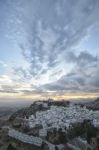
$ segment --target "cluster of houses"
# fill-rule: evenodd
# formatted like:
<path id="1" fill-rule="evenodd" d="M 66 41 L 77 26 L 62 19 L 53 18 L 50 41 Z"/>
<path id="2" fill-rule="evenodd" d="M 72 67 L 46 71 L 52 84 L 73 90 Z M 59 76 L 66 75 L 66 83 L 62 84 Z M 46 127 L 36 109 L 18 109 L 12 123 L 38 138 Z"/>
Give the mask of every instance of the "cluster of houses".
<path id="1" fill-rule="evenodd" d="M 35 115 L 30 115 L 28 119 L 28 123 L 30 128 L 32 128 L 38 125 L 42 125 L 43 130 L 46 134 L 46 130 L 53 128 L 56 128 L 57 130 L 61 128 L 62 128 L 63 131 L 66 131 L 73 123 L 82 122 L 85 120 L 89 119 L 93 121 L 93 123 L 95 126 L 99 126 L 99 120 L 98 115 L 99 117 L 99 112 L 94 112 L 96 111 L 89 110 L 85 107 L 80 107 L 79 105 L 75 105 L 71 104 L 67 107 L 55 106 L 52 105 L 48 110 L 42 111 L 37 111 Z M 46 107 L 48 106 L 44 104 Z"/>

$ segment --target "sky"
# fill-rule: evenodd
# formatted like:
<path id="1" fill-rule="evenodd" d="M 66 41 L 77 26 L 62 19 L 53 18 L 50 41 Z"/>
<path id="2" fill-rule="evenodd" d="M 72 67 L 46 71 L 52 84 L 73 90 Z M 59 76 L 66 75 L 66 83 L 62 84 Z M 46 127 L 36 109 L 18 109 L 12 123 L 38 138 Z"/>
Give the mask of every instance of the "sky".
<path id="1" fill-rule="evenodd" d="M 95 98 L 99 96 L 99 46 L 98 42 L 99 38 L 99 0 L 45 0 L 0 0 L 0 100 L 13 99 L 11 100 L 21 99 L 25 100 L 26 99 L 45 99 L 49 98 L 58 99 L 78 99 Z"/>

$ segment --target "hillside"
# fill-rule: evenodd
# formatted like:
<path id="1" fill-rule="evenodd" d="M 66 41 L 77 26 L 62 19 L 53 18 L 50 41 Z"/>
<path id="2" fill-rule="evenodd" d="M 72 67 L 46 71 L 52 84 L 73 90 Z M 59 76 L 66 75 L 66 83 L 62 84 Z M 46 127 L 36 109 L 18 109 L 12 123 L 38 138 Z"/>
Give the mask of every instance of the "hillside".
<path id="1" fill-rule="evenodd" d="M 79 150 L 87 150 L 87 148 L 93 148 L 97 145 L 91 145 L 91 141 L 94 136 L 96 140 L 99 134 L 99 112 L 87 109 L 85 106 L 82 106 L 68 102 L 62 101 L 36 101 L 29 107 L 21 109 L 12 114 L 10 118 L 3 124 L 0 130 L 0 135 L 1 139 L 0 144 L 0 150 L 31 150 L 62 150 L 66 149 Z"/>

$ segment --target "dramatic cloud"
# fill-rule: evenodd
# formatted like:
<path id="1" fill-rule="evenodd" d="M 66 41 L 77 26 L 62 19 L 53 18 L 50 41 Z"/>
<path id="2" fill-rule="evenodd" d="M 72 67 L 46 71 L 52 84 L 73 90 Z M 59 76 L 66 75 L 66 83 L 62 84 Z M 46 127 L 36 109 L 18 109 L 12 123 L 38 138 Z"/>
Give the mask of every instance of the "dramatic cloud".
<path id="1" fill-rule="evenodd" d="M 96 57 L 91 55 L 86 52 L 82 52 L 78 55 L 80 56 L 76 56 L 72 53 L 70 61 L 75 62 L 75 67 L 67 74 L 63 76 L 57 81 L 51 84 L 47 84 L 42 87 L 48 90 L 53 91 L 59 92 L 57 91 L 70 92 L 94 92 L 99 93 L 99 80 L 98 76 L 99 72 L 99 59 Z"/>
<path id="2" fill-rule="evenodd" d="M 34 78 L 35 78 L 39 79 L 43 74 L 47 76 L 48 76 L 47 72 L 50 72 L 49 80 L 50 80 L 50 76 L 56 72 L 56 69 L 58 72 L 58 67 L 59 65 L 59 69 L 66 66 L 66 64 L 72 63 L 73 67 L 74 66 L 68 75 L 65 69 L 65 71 L 61 70 L 61 78 L 51 84 L 47 84 L 42 87 L 46 90 L 47 89 L 50 91 L 69 91 L 73 92 L 78 91 L 84 91 L 89 90 L 90 92 L 90 85 L 92 81 L 93 81 L 93 85 L 95 84 L 96 80 L 94 82 L 93 80 L 94 78 L 91 74 L 93 70 L 93 65 L 98 62 L 98 58 L 92 55 L 86 51 L 83 51 L 79 54 L 75 54 L 76 52 L 77 51 L 73 52 L 74 51 L 74 47 L 85 38 L 89 33 L 88 31 L 97 23 L 99 22 L 98 18 L 99 8 L 98 10 L 99 4 L 98 0 L 92 1 L 94 0 L 75 1 L 71 0 L 69 1 L 65 0 L 61 1 L 59 0 L 55 1 L 51 1 L 47 0 L 48 1 L 42 3 L 39 1 L 35 4 L 36 8 L 35 13 L 32 17 L 36 19 L 35 20 L 28 22 L 29 28 L 30 26 L 30 30 L 27 36 L 27 46 L 23 45 L 23 49 L 22 53 L 23 55 L 30 64 L 29 73 Z M 20 70 L 26 78 L 27 74 L 26 74 L 25 70 L 20 69 Z M 96 69 L 94 72 L 94 76 L 96 76 Z M 42 92 L 38 90 L 38 94 L 39 92 L 41 93 Z M 63 74 L 65 73 L 66 75 Z"/>
<path id="3" fill-rule="evenodd" d="M 72 51 L 72 48 L 74 51 L 74 47 L 77 46 L 78 42 L 80 42 L 87 36 L 90 29 L 92 27 L 97 23 L 99 22 L 98 15 L 99 11 L 98 6 L 99 8 L 99 2 L 96 0 L 95 1 L 91 0 L 77 1 L 74 2 L 73 0 L 67 1 L 68 0 L 62 1 L 58 0 L 53 2 L 52 0 L 51 1 L 47 0 L 48 1 L 43 1 L 43 3 L 39 0 L 36 4 L 34 0 L 32 4 L 35 4 L 36 9 L 34 8 L 35 12 L 33 16 L 30 14 L 31 18 L 36 18 L 34 19 L 30 19 L 34 21 L 32 22 L 28 22 L 28 26 L 30 27 L 27 36 L 27 46 L 23 44 L 23 52 L 22 52 L 25 57 L 30 63 L 30 75 L 31 73 L 34 77 L 35 76 L 41 75 L 47 73 L 47 71 L 51 70 L 53 72 L 51 69 L 53 68 L 53 70 L 60 64 L 62 63 L 65 58 L 68 54 L 68 51 Z M 82 59 L 84 59 L 84 54 L 86 58 L 91 56 L 87 56 L 87 53 L 86 53 L 82 53 L 83 57 Z M 80 59 L 80 55 L 79 58 L 77 59 Z"/>
<path id="4" fill-rule="evenodd" d="M 9 15 L 5 11 L 5 15 L 7 18 L 6 24 L 8 32 L 6 34 L 8 38 L 13 40 L 18 45 L 21 50 L 22 59 L 29 65 L 22 63 L 13 67 L 13 72 L 11 76 L 11 87 L 9 82 L 8 84 L 2 83 L 1 85 L 0 92 L 4 91 L 8 92 L 12 91 L 12 93 L 16 92 L 20 92 L 24 95 L 29 95 L 36 94 L 44 96 L 49 95 L 47 96 L 60 94 L 61 95 L 67 92 L 70 93 L 81 93 L 79 92 L 91 93 L 89 92 L 98 93 L 99 91 L 99 81 L 98 77 L 99 71 L 99 56 L 90 51 L 90 49 L 79 49 L 80 43 L 85 40 L 90 36 L 92 30 L 95 26 L 99 24 L 99 1 L 97 0 L 61 0 L 29 0 L 22 0 L 18 1 L 16 0 L 12 1 L 8 0 L 3 10 L 7 10 Z M 17 87 L 13 87 L 14 84 Z M 6 7 L 9 5 L 11 7 Z"/>
<path id="5" fill-rule="evenodd" d="M 76 54 L 72 52 L 68 52 L 67 54 L 66 61 L 70 63 L 77 63 L 78 65 L 83 67 L 84 66 L 89 65 L 93 63 L 97 63 L 99 60 L 98 56 L 94 56 L 87 52 L 88 51 L 83 51 L 77 56 L 78 55 L 74 55 Z"/>

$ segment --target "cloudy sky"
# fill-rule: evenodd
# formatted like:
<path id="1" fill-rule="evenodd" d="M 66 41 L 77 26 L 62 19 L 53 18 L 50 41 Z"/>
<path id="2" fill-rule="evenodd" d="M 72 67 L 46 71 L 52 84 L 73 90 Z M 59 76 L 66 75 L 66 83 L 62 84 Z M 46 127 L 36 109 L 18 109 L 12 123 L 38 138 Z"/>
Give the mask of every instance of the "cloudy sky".
<path id="1" fill-rule="evenodd" d="M 3 99 L 44 99 L 48 98 L 61 99 L 84 98 L 96 98 L 99 94 L 99 28 L 99 0 L 42 0 L 0 0 L 0 100 Z"/>

